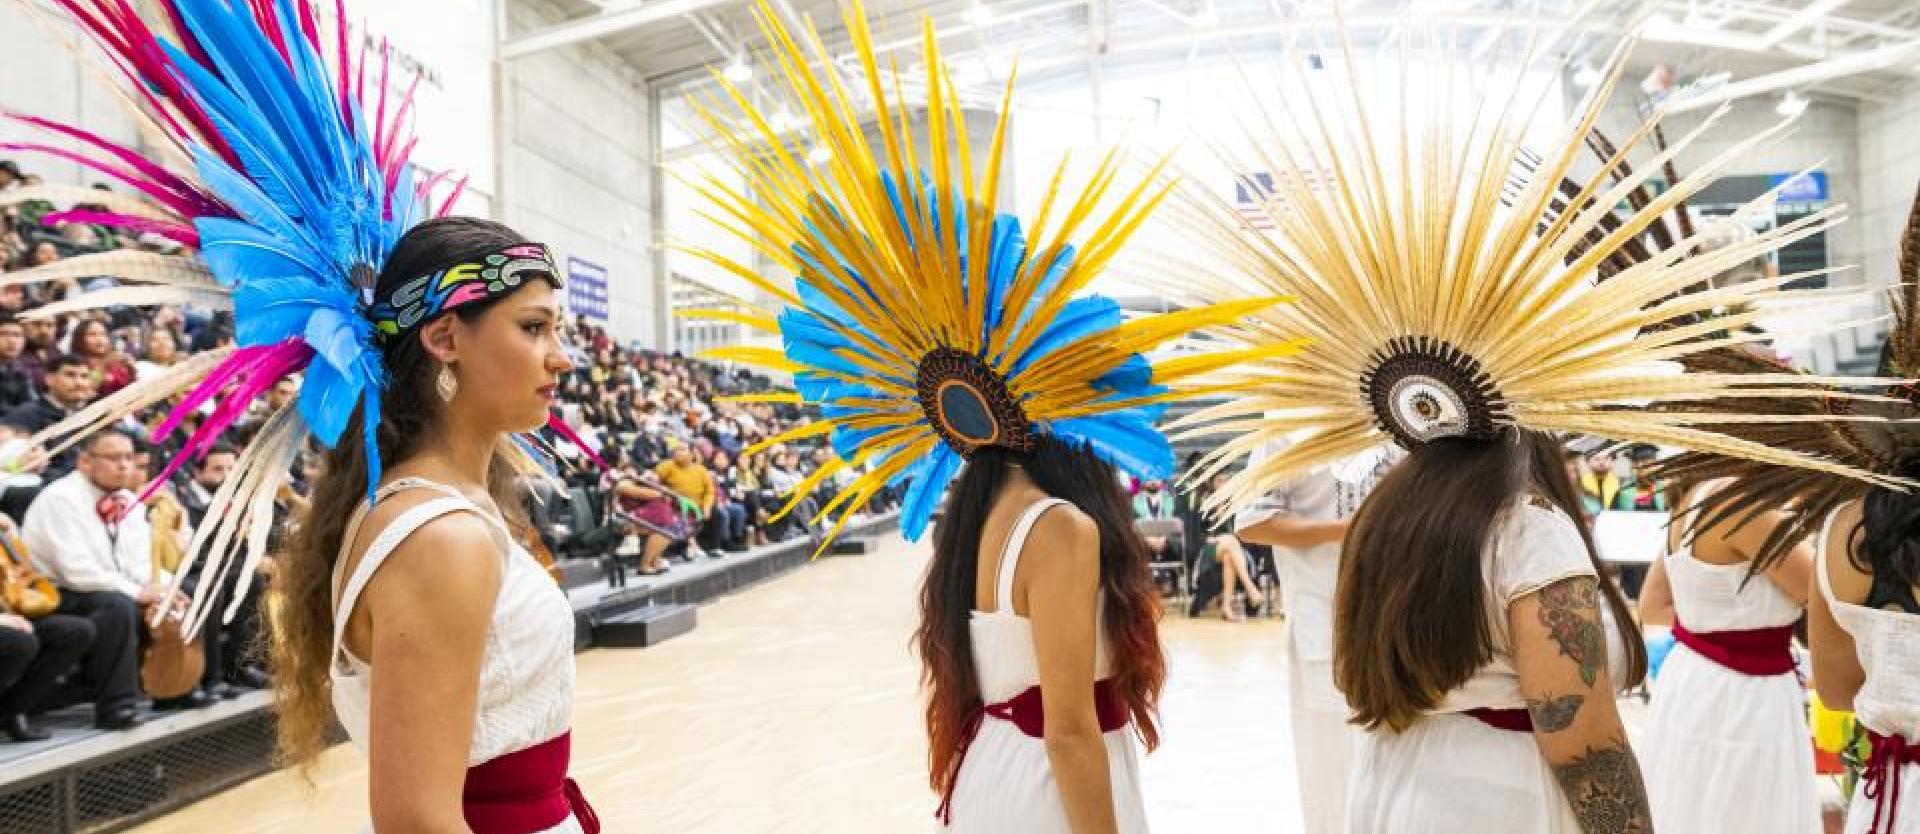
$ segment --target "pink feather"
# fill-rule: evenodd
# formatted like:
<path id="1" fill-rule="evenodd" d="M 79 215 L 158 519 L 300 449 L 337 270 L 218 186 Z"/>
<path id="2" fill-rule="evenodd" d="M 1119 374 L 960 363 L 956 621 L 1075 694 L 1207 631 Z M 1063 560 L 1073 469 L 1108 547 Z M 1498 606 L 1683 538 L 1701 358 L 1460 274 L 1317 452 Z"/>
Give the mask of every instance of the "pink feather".
<path id="1" fill-rule="evenodd" d="M 31 115 L 0 111 L 0 117 L 8 118 L 74 139 L 103 151 L 139 172 L 153 188 L 143 187 L 143 191 L 153 193 L 155 188 L 163 189 L 178 196 L 183 202 L 195 205 L 197 210 L 182 212 L 192 217 L 207 216 L 229 217 L 233 214 L 214 198 L 207 195 L 191 182 L 179 176 L 128 148 L 84 129 Z M 132 185 L 134 178 L 119 177 Z"/>
<path id="2" fill-rule="evenodd" d="M 154 437 L 163 437 L 175 430 L 184 419 L 211 398 L 219 395 L 231 383 L 236 383 L 232 391 L 225 394 L 213 413 L 195 430 L 181 450 L 143 491 L 135 503 L 142 504 L 183 465 L 213 446 L 221 435 L 241 416 L 259 394 L 293 372 L 305 367 L 315 354 L 303 340 L 296 338 L 276 344 L 239 349 L 201 382 L 155 431 Z"/>
<path id="3" fill-rule="evenodd" d="M 577 433 L 556 414 L 551 414 L 548 427 L 561 437 L 583 453 L 603 471 L 611 471 L 611 467 L 587 444 L 579 437 Z"/>
<path id="4" fill-rule="evenodd" d="M 439 208 L 435 215 L 437 217 L 445 217 L 449 215 L 468 186 L 470 180 L 469 176 L 462 176 L 457 182 L 454 188 Z"/>
<path id="5" fill-rule="evenodd" d="M 143 234 L 152 233 L 193 248 L 199 248 L 200 238 L 196 229 L 192 226 L 111 212 L 70 210 L 48 214 L 42 219 L 42 223 L 49 226 L 65 222 L 89 223 L 110 226 Z"/>
<path id="6" fill-rule="evenodd" d="M 349 28 L 345 11 L 345 0 L 335 0 L 336 24 L 336 60 L 337 82 L 340 110 L 349 133 L 357 129 L 356 120 L 357 109 L 350 97 L 349 78 L 351 62 L 348 37 Z"/>
<path id="7" fill-rule="evenodd" d="M 99 160 L 61 148 L 31 143 L 0 143 L 0 150 L 21 151 L 43 153 L 78 164 L 137 188 L 182 215 L 191 217 L 200 215 L 200 207 L 148 183 L 129 172 Z"/>

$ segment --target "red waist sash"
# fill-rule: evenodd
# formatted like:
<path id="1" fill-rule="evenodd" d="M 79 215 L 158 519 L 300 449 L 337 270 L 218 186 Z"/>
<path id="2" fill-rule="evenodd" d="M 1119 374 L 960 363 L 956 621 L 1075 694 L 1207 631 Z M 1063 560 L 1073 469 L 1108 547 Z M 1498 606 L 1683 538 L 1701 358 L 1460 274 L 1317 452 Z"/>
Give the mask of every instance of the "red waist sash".
<path id="1" fill-rule="evenodd" d="M 1026 736 L 1037 739 L 1044 738 L 1044 715 L 1041 688 L 1033 685 L 1010 700 L 977 708 L 962 731 L 962 741 L 935 817 L 945 824 L 950 824 L 952 800 L 959 773 L 967 752 L 987 717 L 1009 721 Z M 1098 721 L 1102 732 L 1111 732 L 1127 726 L 1131 713 L 1124 701 L 1114 689 L 1110 680 L 1101 680 L 1094 684 L 1094 697 Z"/>
<path id="2" fill-rule="evenodd" d="M 475 834 L 535 834 L 558 826 L 571 815 L 579 821 L 586 834 L 598 834 L 601 825 L 576 783 L 566 775 L 570 758 L 570 732 L 540 745 L 499 757 L 468 769 L 463 790 L 464 817 Z"/>
<path id="3" fill-rule="evenodd" d="M 1750 676 L 1768 676 L 1788 674 L 1797 671 L 1791 651 L 1794 629 L 1792 625 L 1757 629 L 1698 633 L 1689 631 L 1676 618 L 1671 630 L 1678 643 L 1730 670 Z"/>
<path id="4" fill-rule="evenodd" d="M 1473 718 L 1492 728 L 1512 732 L 1531 732 L 1533 728 L 1530 712 L 1523 708 L 1477 708 L 1464 711 L 1463 714 Z"/>
<path id="5" fill-rule="evenodd" d="M 1883 735 L 1868 729 L 1871 751 L 1863 776 L 1862 789 L 1865 797 L 1874 802 L 1874 815 L 1866 834 L 1890 834 L 1897 830 L 1897 818 L 1900 808 L 1901 780 L 1900 770 L 1903 766 L 1920 764 L 1920 746 L 1899 735 Z"/>

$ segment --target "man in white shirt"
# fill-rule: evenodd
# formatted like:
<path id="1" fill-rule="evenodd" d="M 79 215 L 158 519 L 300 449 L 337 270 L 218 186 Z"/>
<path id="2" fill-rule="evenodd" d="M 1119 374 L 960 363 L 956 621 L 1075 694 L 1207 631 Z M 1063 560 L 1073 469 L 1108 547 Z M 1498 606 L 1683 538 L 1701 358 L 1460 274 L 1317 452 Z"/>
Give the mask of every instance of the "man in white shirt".
<path id="1" fill-rule="evenodd" d="M 1347 784 L 1360 731 L 1348 724 L 1349 708 L 1333 681 L 1333 609 L 1341 546 L 1350 519 L 1375 484 L 1402 456 L 1397 449 L 1382 449 L 1309 471 L 1280 485 L 1235 517 L 1236 535 L 1242 542 L 1272 546 L 1289 633 L 1288 649 L 1290 702 L 1303 829 L 1311 833 L 1345 831 Z M 1250 469 L 1287 448 L 1290 441 L 1257 448 L 1247 461 Z"/>
<path id="2" fill-rule="evenodd" d="M 130 435 L 109 429 L 81 443 L 74 472 L 48 485 L 29 508 L 23 526 L 23 538 L 38 570 L 62 590 L 59 612 L 92 619 L 98 638 L 81 666 L 94 691 L 97 725 L 104 729 L 124 729 L 139 724 L 138 650 L 143 608 L 169 601 L 166 586 L 171 577 L 153 567 L 151 555 L 152 535 L 145 513 L 135 505 L 134 443 Z"/>

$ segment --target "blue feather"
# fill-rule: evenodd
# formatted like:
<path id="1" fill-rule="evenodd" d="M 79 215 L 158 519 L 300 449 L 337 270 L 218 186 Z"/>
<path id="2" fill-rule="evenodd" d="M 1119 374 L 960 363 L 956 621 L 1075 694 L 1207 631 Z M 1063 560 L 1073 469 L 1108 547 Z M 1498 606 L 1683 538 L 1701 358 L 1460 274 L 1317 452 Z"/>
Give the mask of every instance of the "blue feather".
<path id="1" fill-rule="evenodd" d="M 1083 338 L 1116 328 L 1123 322 L 1123 315 L 1117 302 L 1105 296 L 1088 296 L 1070 301 L 1017 361 L 1009 376 L 1017 376 L 1033 363 L 1055 351 Z"/>
<path id="2" fill-rule="evenodd" d="M 962 463 L 961 457 L 944 444 L 939 444 L 933 452 L 910 467 L 912 481 L 903 500 L 901 519 L 903 534 L 910 541 L 918 541 L 927 528 L 934 508 Z"/>
<path id="3" fill-rule="evenodd" d="M 1012 333 L 1024 332 L 1028 324 L 1052 289 L 1064 276 L 1074 261 L 1076 250 L 1070 245 L 1063 245 L 1053 261 L 1048 264 L 1036 283 L 1033 291 L 1014 320 Z M 1037 268 L 1029 262 L 1027 272 Z"/>
<path id="4" fill-rule="evenodd" d="M 889 427 L 873 427 L 865 429 L 838 429 L 831 434 L 830 441 L 835 453 L 844 460 L 854 460 L 860 447 L 869 441 L 893 429 Z"/>
<path id="5" fill-rule="evenodd" d="M 367 486 L 369 503 L 375 502 L 377 489 L 383 476 L 383 463 L 378 449 L 377 432 L 381 417 L 381 399 L 377 390 L 370 390 L 366 396 L 362 397 L 363 419 L 363 442 L 368 463 L 369 476 Z"/>
<path id="6" fill-rule="evenodd" d="M 1132 393 L 1148 387 L 1152 381 L 1153 370 L 1150 362 L 1142 355 L 1132 354 L 1120 364 L 1092 382 L 1094 388 L 1119 392 Z"/>
<path id="7" fill-rule="evenodd" d="M 995 218 L 992 232 L 988 270 L 988 291 L 982 335 L 983 343 L 988 342 L 990 336 L 1000 325 L 1004 317 L 1004 304 L 1026 255 L 1026 240 L 1018 217 L 1004 214 Z"/>
<path id="8" fill-rule="evenodd" d="M 1124 413 L 1050 421 L 1044 428 L 1067 442 L 1089 445 L 1097 455 L 1115 466 L 1144 480 L 1169 478 L 1174 471 L 1174 454 L 1166 438 L 1149 423 Z"/>
<path id="9" fill-rule="evenodd" d="M 901 198 L 900 191 L 897 183 L 891 172 L 881 172 L 882 183 L 895 214 L 896 221 L 905 235 L 910 251 L 918 249 L 914 234 L 914 227 L 910 222 Z"/>
<path id="10" fill-rule="evenodd" d="M 234 291 L 235 308 L 247 310 L 248 315 L 236 317 L 236 342 L 242 346 L 275 344 L 305 333 L 308 319 L 316 305 L 315 297 L 317 289 L 311 281 L 295 278 L 264 278 L 246 281 Z"/>
<path id="11" fill-rule="evenodd" d="M 280 237 L 252 225 L 228 219 L 207 217 L 196 220 L 195 226 L 202 238 L 202 254 L 212 272 L 223 285 L 232 286 L 244 279 L 248 281 L 264 279 L 300 279 L 309 287 L 316 286 L 326 273 L 324 267 L 314 261 L 311 253 L 297 249 Z"/>
<path id="12" fill-rule="evenodd" d="M 313 362 L 307 367 L 299 401 L 300 412 L 316 436 L 329 447 L 335 446 L 339 441 L 351 414 L 366 388 L 364 375 L 356 367 L 352 373 L 345 373 L 330 362 Z"/>
<path id="13" fill-rule="evenodd" d="M 869 375 L 868 370 L 836 354 L 826 346 L 811 342 L 788 339 L 783 352 L 791 360 L 804 366 L 858 377 Z"/>
<path id="14" fill-rule="evenodd" d="M 316 306 L 310 315 L 304 335 L 307 343 L 329 364 L 349 374 L 359 372 L 360 358 L 373 349 L 369 341 L 372 327 L 350 306 L 344 310 L 329 306 Z"/>

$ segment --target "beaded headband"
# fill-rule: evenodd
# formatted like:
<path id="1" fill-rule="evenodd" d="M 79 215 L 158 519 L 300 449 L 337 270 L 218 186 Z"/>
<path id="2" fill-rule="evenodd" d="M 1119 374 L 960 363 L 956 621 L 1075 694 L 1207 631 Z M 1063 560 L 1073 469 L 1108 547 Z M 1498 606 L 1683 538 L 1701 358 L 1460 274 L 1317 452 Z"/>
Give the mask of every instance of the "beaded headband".
<path id="1" fill-rule="evenodd" d="M 531 274 L 549 280 L 558 289 L 561 285 L 558 271 L 547 247 L 538 243 L 523 243 L 410 280 L 403 284 L 386 299 L 373 304 L 368 311 L 377 339 L 385 343 L 453 308 L 510 293 L 519 288 Z"/>

